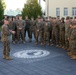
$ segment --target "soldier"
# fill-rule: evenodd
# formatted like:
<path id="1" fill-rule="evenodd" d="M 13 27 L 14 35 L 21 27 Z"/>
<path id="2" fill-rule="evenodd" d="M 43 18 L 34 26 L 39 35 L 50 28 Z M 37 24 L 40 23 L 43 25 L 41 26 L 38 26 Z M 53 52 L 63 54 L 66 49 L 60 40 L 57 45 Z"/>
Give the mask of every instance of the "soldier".
<path id="1" fill-rule="evenodd" d="M 49 16 L 49 20 L 47 21 L 49 21 L 50 29 L 50 41 L 52 38 L 52 18 L 53 17 Z"/>
<path id="2" fill-rule="evenodd" d="M 13 34 L 15 34 L 15 32 L 11 30 L 10 31 L 8 27 L 8 23 L 9 23 L 7 19 L 4 19 L 4 25 L 2 27 L 2 40 L 4 48 L 3 49 L 3 58 L 7 60 L 12 60 L 12 58 L 8 55 L 10 55 L 10 51 L 9 40 L 9 36 L 10 32 Z"/>
<path id="3" fill-rule="evenodd" d="M 76 26 L 76 17 L 73 18 L 75 19 L 71 21 L 69 33 L 69 51 L 67 54 L 70 56 L 72 55 L 72 52 L 70 50 L 71 50 L 71 46 L 72 44 L 70 40 L 70 36 L 73 30 L 73 26 Z"/>
<path id="4" fill-rule="evenodd" d="M 71 25 L 72 30 L 69 41 L 71 41 L 70 49 L 71 55 L 70 54 L 71 58 L 72 59 L 76 59 L 76 25 L 72 26 Z"/>
<path id="5" fill-rule="evenodd" d="M 72 23 L 73 19 L 73 17 L 70 17 L 70 23 Z"/>
<path id="6" fill-rule="evenodd" d="M 33 17 L 31 17 L 30 26 L 30 43 L 32 40 L 32 32 L 34 35 L 35 40 L 36 39 L 36 35 L 35 32 L 36 28 L 35 21 Z"/>
<path id="7" fill-rule="evenodd" d="M 12 17 L 9 17 L 9 29 L 12 30 L 13 30 L 13 24 Z M 12 43 L 14 43 L 13 40 L 13 38 L 12 39 Z M 13 33 L 12 36 L 13 37 Z"/>
<path id="8" fill-rule="evenodd" d="M 17 32 L 16 31 L 16 21 L 15 17 L 13 17 L 13 21 L 12 30 L 15 31 L 16 33 L 14 34 L 12 34 L 12 43 L 15 44 L 16 40 L 16 35 Z"/>
<path id="9" fill-rule="evenodd" d="M 41 45 L 43 45 L 43 41 L 42 34 L 42 27 L 43 27 L 41 22 L 41 18 L 38 18 L 38 21 L 36 23 L 36 43 L 35 44 L 37 45 L 39 41 L 38 42 L 39 35 L 40 37 L 40 41 Z"/>
<path id="10" fill-rule="evenodd" d="M 17 33 L 18 43 L 20 43 L 20 38 L 21 38 L 23 43 L 25 44 L 25 34 L 24 36 L 25 28 L 25 22 L 26 21 L 22 20 L 22 16 L 20 14 L 19 19 L 17 22 Z"/>
<path id="11" fill-rule="evenodd" d="M 60 43 L 59 41 L 60 45 L 59 47 L 62 48 L 66 47 L 65 46 L 65 25 L 64 18 L 61 18 L 61 22 L 59 26 L 60 34 L 59 32 L 60 36 Z"/>
<path id="12" fill-rule="evenodd" d="M 12 18 L 13 17 L 9 17 L 9 29 L 12 30 L 12 24 L 13 26 Z"/>
<path id="13" fill-rule="evenodd" d="M 69 40 L 68 42 L 69 34 L 70 26 L 70 22 L 69 17 L 66 18 L 65 29 L 65 49 L 68 50 L 69 50 Z"/>
<path id="14" fill-rule="evenodd" d="M 30 34 L 30 20 L 27 15 L 26 17 L 25 15 L 25 25 L 26 23 L 25 30 L 25 36 L 27 31 L 29 39 L 29 41 L 31 41 L 30 37 L 31 39 Z"/>
<path id="15" fill-rule="evenodd" d="M 48 46 L 50 46 L 50 27 L 48 21 L 46 21 L 44 25 L 44 30 L 43 28 L 44 32 L 44 45 L 46 45 L 46 41 L 48 41 Z"/>
<path id="16" fill-rule="evenodd" d="M 53 18 L 52 29 L 52 42 L 51 46 L 55 44 L 56 42 L 56 47 L 58 47 L 58 42 L 59 44 L 58 38 L 58 34 L 59 26 L 57 22 L 56 18 Z"/>
<path id="17" fill-rule="evenodd" d="M 16 26 L 15 31 L 16 31 L 15 36 L 16 42 L 18 42 L 17 33 L 17 28 L 18 22 L 17 21 L 19 20 L 19 16 L 17 14 L 15 18 L 16 19 L 15 22 L 16 22 Z"/>

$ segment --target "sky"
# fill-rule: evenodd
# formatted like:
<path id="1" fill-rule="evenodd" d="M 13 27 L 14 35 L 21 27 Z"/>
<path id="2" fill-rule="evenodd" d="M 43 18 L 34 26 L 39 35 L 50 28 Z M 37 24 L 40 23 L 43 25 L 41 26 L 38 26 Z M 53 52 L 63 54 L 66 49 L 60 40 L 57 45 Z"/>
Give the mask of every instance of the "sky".
<path id="1" fill-rule="evenodd" d="M 11 10 L 16 10 L 18 8 L 22 9 L 24 5 L 25 2 L 26 4 L 26 0 L 5 0 L 6 6 L 6 10 L 13 9 Z M 43 11 L 45 8 L 45 4 L 43 0 L 41 0 L 41 4 Z"/>

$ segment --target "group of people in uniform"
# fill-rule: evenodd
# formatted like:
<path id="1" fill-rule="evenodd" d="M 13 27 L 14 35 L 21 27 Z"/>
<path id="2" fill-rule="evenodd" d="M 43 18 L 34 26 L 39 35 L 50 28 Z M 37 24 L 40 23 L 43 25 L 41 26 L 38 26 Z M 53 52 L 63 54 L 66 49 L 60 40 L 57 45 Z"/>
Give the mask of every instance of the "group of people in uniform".
<path id="1" fill-rule="evenodd" d="M 22 41 L 25 45 L 26 41 L 26 33 L 28 34 L 29 42 L 32 42 L 32 34 L 34 35 L 35 43 L 37 46 L 39 43 L 44 46 L 45 45 L 47 44 L 48 46 L 52 46 L 54 45 L 59 48 L 62 48 L 68 51 L 67 53 L 71 58 L 72 59 L 76 59 L 76 18 L 75 16 L 73 20 L 73 18 L 68 16 L 67 18 L 66 16 L 66 20 L 63 16 L 61 19 L 59 17 L 55 18 L 57 17 L 50 17 L 52 16 L 43 18 L 42 17 L 38 15 L 37 19 L 34 19 L 34 17 L 31 17 L 31 19 L 27 18 L 29 17 L 27 16 L 26 15 L 24 20 L 22 19 L 22 15 L 16 15 L 18 16 L 11 18 L 13 17 L 9 17 L 8 21 L 7 18 L 7 16 L 5 16 L 4 20 L 4 24 L 2 26 L 2 40 L 4 44 L 4 50 L 3 54 L 4 54 L 3 58 L 5 59 L 9 59 L 7 60 L 12 59 L 9 56 L 9 50 L 10 52 L 8 37 L 9 34 L 12 33 L 12 43 L 14 44 L 18 43 L 18 44 Z"/>

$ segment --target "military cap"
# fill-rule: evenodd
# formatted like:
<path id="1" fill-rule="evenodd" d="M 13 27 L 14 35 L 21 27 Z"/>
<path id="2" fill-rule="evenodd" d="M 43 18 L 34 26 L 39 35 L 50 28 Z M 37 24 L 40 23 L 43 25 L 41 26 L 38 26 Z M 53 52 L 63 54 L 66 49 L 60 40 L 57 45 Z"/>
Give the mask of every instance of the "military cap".
<path id="1" fill-rule="evenodd" d="M 73 17 L 70 17 L 70 19 L 73 19 Z"/>
<path id="2" fill-rule="evenodd" d="M 48 17 L 51 18 L 51 16 Z"/>
<path id="3" fill-rule="evenodd" d="M 37 19 L 41 19 L 41 17 L 40 17 Z"/>
<path id="4" fill-rule="evenodd" d="M 8 21 L 8 18 L 4 19 L 4 20 Z"/>
<path id="5" fill-rule="evenodd" d="M 64 20 L 66 18 L 62 17 L 61 20 Z"/>
<path id="6" fill-rule="evenodd" d="M 12 18 L 12 16 L 9 16 L 9 18 Z"/>
<path id="7" fill-rule="evenodd" d="M 53 19 L 56 19 L 56 17 L 53 17 Z"/>
<path id="8" fill-rule="evenodd" d="M 76 19 L 76 17 L 73 18 Z"/>
<path id="9" fill-rule="evenodd" d="M 65 18 L 67 19 L 65 20 L 69 20 L 69 16 Z"/>

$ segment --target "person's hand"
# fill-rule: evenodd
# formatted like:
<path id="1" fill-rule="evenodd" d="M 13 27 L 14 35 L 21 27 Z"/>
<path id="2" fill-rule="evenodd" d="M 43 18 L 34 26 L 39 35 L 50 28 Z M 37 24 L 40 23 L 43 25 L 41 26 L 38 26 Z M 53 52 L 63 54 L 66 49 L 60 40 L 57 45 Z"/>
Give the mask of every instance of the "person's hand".
<path id="1" fill-rule="evenodd" d="M 9 31 L 12 32 L 12 30 Z"/>
<path id="2" fill-rule="evenodd" d="M 72 28 L 72 25 L 70 25 L 70 28 Z"/>
<path id="3" fill-rule="evenodd" d="M 15 31 L 10 32 L 13 34 L 15 34 Z"/>
<path id="4" fill-rule="evenodd" d="M 39 30 L 36 31 L 39 32 Z"/>
<path id="5" fill-rule="evenodd" d="M 68 39 L 69 41 L 69 38 Z"/>
<path id="6" fill-rule="evenodd" d="M 22 30 L 22 28 L 19 28 L 19 30 Z"/>

